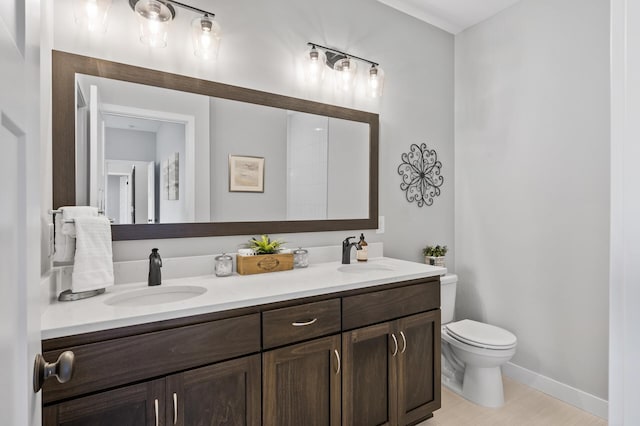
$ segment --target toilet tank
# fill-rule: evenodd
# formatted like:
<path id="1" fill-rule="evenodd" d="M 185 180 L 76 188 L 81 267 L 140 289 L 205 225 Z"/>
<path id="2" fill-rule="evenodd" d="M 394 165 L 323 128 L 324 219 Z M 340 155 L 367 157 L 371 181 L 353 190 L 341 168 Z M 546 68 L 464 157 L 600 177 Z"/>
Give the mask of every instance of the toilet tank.
<path id="1" fill-rule="evenodd" d="M 448 274 L 440 277 L 441 287 L 441 323 L 445 324 L 453 321 L 456 292 L 458 277 L 454 274 Z"/>

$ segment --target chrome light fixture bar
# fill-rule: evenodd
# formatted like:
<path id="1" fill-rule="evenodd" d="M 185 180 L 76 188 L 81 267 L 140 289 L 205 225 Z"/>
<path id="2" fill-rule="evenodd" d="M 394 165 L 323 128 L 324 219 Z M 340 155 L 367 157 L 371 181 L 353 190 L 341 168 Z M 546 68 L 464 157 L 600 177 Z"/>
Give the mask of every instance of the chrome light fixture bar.
<path id="1" fill-rule="evenodd" d="M 307 78 L 310 83 L 314 84 L 323 79 L 324 75 L 324 68 L 320 66 L 323 61 L 330 68 L 336 71 L 336 89 L 340 91 L 349 91 L 355 86 L 357 75 L 357 64 L 354 60 L 365 62 L 370 64 L 367 80 L 367 94 L 371 97 L 376 98 L 381 96 L 384 84 L 384 71 L 379 67 L 379 63 L 332 48 L 318 44 L 319 43 L 308 42 L 307 45 L 312 47 L 306 56 L 306 72 Z M 319 51 L 318 48 L 324 50 L 324 52 Z"/>
<path id="2" fill-rule="evenodd" d="M 175 6 L 203 15 L 196 18 L 191 22 L 191 29 L 195 55 L 204 59 L 209 59 L 216 56 L 221 36 L 221 30 L 217 22 L 213 21 L 214 13 L 173 0 L 129 0 L 129 5 L 137 14 L 140 24 L 140 39 L 143 43 L 153 47 L 165 47 L 167 43 L 167 31 L 169 23 L 175 18 L 176 14 Z"/>

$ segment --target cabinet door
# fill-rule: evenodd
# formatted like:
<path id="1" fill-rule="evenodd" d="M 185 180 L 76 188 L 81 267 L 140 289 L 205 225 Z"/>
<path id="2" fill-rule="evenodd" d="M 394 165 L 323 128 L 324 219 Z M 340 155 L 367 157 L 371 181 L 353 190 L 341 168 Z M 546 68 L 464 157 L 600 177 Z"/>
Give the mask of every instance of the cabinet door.
<path id="1" fill-rule="evenodd" d="M 165 426 L 164 412 L 165 380 L 160 379 L 80 398 L 44 407 L 43 412 L 43 426 Z"/>
<path id="2" fill-rule="evenodd" d="M 339 426 L 341 413 L 341 384 L 340 335 L 335 335 L 266 352 L 263 355 L 263 425 L 268 426 Z"/>
<path id="3" fill-rule="evenodd" d="M 231 361 L 223 362 L 177 374 L 167 377 L 166 408 L 166 416 L 168 425 L 180 425 L 185 426 L 208 425 L 259 426 L 261 421 L 260 392 L 261 394 L 260 355 L 256 354 Z"/>
<path id="4" fill-rule="evenodd" d="M 392 337 L 393 329 L 393 323 L 389 322 L 363 328 L 343 334 L 343 419 L 342 424 L 363 426 L 386 425 L 393 426 L 397 424 L 397 391 L 396 359 L 399 353 L 399 349 Z"/>
<path id="5" fill-rule="evenodd" d="M 433 412 L 441 406 L 440 393 L 441 378 L 440 373 L 440 337 L 440 309 L 426 313 L 415 315 L 398 320 L 396 329 L 399 340 L 400 350 L 398 354 L 398 397 L 399 425 L 413 424 L 418 420 L 430 417 Z"/>

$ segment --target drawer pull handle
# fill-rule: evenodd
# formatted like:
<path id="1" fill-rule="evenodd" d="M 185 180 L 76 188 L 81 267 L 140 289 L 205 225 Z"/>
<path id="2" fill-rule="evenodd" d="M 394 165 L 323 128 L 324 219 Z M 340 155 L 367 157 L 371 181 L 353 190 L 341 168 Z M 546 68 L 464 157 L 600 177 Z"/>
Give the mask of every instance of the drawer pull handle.
<path id="1" fill-rule="evenodd" d="M 317 318 L 313 318 L 313 319 L 307 321 L 295 322 L 291 323 L 292 326 L 297 327 L 306 326 L 314 324 L 316 321 L 317 323 Z"/>
<path id="2" fill-rule="evenodd" d="M 175 393 L 173 393 L 173 399 L 174 417 L 173 424 L 175 425 L 177 424 L 178 416 L 177 398 L 177 394 Z"/>
<path id="3" fill-rule="evenodd" d="M 403 347 L 401 351 L 401 355 L 402 354 L 406 351 L 407 347 L 407 341 L 405 335 L 401 330 L 400 333 L 400 334 L 402 338 L 403 342 Z"/>
<path id="4" fill-rule="evenodd" d="M 397 355 L 398 351 L 398 342 L 396 337 L 394 333 L 392 333 L 391 336 L 394 342 L 394 350 L 392 354 L 393 358 L 394 357 Z"/>
<path id="5" fill-rule="evenodd" d="M 334 353 L 336 357 L 337 363 L 337 367 L 336 374 L 337 376 L 340 372 L 341 368 L 341 362 L 339 353 L 337 349 L 334 349 Z"/>
<path id="6" fill-rule="evenodd" d="M 158 399 L 156 399 L 154 400 L 155 412 L 155 426 L 158 426 L 159 424 L 159 406 Z"/>

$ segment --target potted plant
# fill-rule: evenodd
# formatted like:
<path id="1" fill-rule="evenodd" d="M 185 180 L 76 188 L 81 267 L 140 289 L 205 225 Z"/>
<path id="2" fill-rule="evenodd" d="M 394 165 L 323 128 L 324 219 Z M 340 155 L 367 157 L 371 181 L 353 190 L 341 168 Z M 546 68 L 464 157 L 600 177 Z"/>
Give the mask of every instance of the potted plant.
<path id="1" fill-rule="evenodd" d="M 428 245 L 423 250 L 423 254 L 425 257 L 425 263 L 436 266 L 445 267 L 445 256 L 448 250 L 446 245 L 442 246 L 438 245 L 434 246 Z"/>
<path id="2" fill-rule="evenodd" d="M 284 243 L 282 240 L 271 240 L 268 235 L 260 235 L 262 236 L 252 238 L 248 243 L 248 247 L 254 251 L 257 256 L 242 256 L 240 255 L 236 257 L 237 267 L 237 272 L 242 275 L 281 271 L 293 269 L 293 253 L 278 253 Z"/>
<path id="3" fill-rule="evenodd" d="M 272 241 L 267 235 L 263 235 L 258 239 L 254 237 L 249 242 L 249 248 L 253 250 L 257 254 L 255 255 L 272 254 L 277 253 L 279 249 L 285 241 L 275 240 Z"/>

